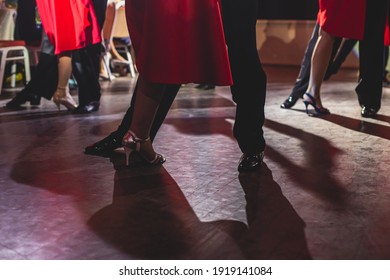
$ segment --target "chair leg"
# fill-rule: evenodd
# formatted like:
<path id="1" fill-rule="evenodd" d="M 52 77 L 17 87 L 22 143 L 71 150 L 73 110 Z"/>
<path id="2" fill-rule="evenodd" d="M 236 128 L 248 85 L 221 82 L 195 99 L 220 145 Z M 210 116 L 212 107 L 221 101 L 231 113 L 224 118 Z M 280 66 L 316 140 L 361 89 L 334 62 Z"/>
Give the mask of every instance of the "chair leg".
<path id="1" fill-rule="evenodd" d="M 7 54 L 6 51 L 2 51 L 1 53 L 0 68 L 0 93 L 1 95 L 3 83 L 5 72 L 6 62 L 6 58 Z"/>
<path id="2" fill-rule="evenodd" d="M 127 60 L 129 64 L 130 74 L 132 78 L 133 76 L 133 79 L 136 75 L 134 64 L 130 51 L 128 46 L 123 46 L 124 48 L 124 52 L 125 50 Z"/>
<path id="3" fill-rule="evenodd" d="M 127 57 L 129 62 L 130 74 L 132 75 L 130 76 L 134 78 L 136 75 L 134 64 L 134 63 L 131 56 L 130 52 L 127 49 Z"/>
<path id="4" fill-rule="evenodd" d="M 24 62 L 25 72 L 25 76 L 26 84 L 31 80 L 30 63 L 29 56 L 27 48 L 23 48 Z"/>
<path id="5" fill-rule="evenodd" d="M 11 68 L 11 81 L 10 86 L 11 88 L 15 88 L 16 85 L 17 65 L 15 61 L 13 61 Z"/>
<path id="6" fill-rule="evenodd" d="M 113 80 L 113 76 L 111 72 L 110 65 L 110 58 L 108 53 L 105 53 L 102 60 L 104 68 L 107 74 L 109 82 Z"/>

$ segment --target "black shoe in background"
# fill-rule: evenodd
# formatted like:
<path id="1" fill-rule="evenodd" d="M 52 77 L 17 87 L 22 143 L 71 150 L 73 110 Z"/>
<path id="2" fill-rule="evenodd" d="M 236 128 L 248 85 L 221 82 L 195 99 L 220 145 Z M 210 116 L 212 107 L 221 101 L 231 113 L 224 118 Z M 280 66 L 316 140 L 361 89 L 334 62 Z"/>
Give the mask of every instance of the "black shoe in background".
<path id="1" fill-rule="evenodd" d="M 377 109 L 376 111 L 376 109 L 364 106 L 362 106 L 361 115 L 363 117 L 371 118 L 375 117 L 378 111 Z"/>
<path id="2" fill-rule="evenodd" d="M 87 104 L 83 105 L 79 105 L 73 112 L 75 114 L 86 114 L 94 112 L 99 110 L 100 104 L 100 102 L 98 101 L 92 101 Z"/>
<path id="3" fill-rule="evenodd" d="M 248 154 L 243 154 L 239 161 L 238 170 L 240 172 L 248 172 L 253 171 L 259 168 L 260 167 L 264 157 L 264 152 L 258 152 L 260 153 Z"/>
<path id="4" fill-rule="evenodd" d="M 281 105 L 280 107 L 284 109 L 289 109 L 293 107 L 296 103 L 298 101 L 299 97 L 292 96 L 290 95 Z"/>
<path id="5" fill-rule="evenodd" d="M 40 96 L 29 92 L 25 90 L 23 90 L 18 93 L 17 94 L 12 100 L 7 103 L 6 102 L 6 107 L 12 109 L 14 109 L 21 108 L 19 107 L 27 102 L 31 102 L 29 103 L 34 106 L 40 105 L 41 98 Z"/>
<path id="6" fill-rule="evenodd" d="M 118 148 L 122 147 L 122 138 L 124 137 L 120 137 L 117 133 L 113 132 L 108 136 L 101 140 L 89 146 L 85 147 L 85 154 L 100 156 L 106 157 L 110 156 L 113 151 Z"/>
<path id="7" fill-rule="evenodd" d="M 207 85 L 204 85 L 203 89 L 208 90 L 215 89 L 215 85 L 205 84 Z"/>
<path id="8" fill-rule="evenodd" d="M 195 88 L 200 89 L 208 90 L 215 89 L 215 85 L 209 84 L 200 84 L 196 86 L 195 87 Z"/>

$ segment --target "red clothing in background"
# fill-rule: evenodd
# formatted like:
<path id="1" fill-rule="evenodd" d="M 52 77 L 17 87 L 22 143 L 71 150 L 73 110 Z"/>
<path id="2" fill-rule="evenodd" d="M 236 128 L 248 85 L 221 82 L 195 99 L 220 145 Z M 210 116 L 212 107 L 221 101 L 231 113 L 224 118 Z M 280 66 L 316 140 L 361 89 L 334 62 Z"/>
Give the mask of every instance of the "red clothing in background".
<path id="1" fill-rule="evenodd" d="M 99 27 L 91 0 L 36 0 L 38 8 L 39 14 L 41 18 L 44 29 L 47 34 L 49 39 L 55 48 L 55 55 L 63 52 L 82 48 L 88 45 L 99 43 L 101 40 L 101 35 Z"/>
<path id="2" fill-rule="evenodd" d="M 224 37 L 218 0 L 126 0 L 126 15 L 128 27 L 135 51 L 138 70 L 144 78 L 152 82 L 168 84 L 197 83 L 206 83 L 218 85 L 230 85 L 232 81 Z"/>
<path id="3" fill-rule="evenodd" d="M 319 5 L 318 22 L 322 29 L 333 36 L 354 39 L 363 39 L 364 33 L 366 0 L 319 0 Z M 369 0 L 373 2 L 377 0 Z"/>
<path id="4" fill-rule="evenodd" d="M 390 29 L 389 16 L 388 16 L 385 29 L 384 42 L 385 46 L 390 46 Z"/>

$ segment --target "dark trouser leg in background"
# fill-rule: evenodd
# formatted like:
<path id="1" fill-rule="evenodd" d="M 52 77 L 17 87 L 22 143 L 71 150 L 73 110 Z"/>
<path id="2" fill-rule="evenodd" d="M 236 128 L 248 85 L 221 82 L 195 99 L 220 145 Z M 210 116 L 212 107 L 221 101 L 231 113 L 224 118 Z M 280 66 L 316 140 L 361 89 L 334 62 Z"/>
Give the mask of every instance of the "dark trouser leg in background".
<path id="1" fill-rule="evenodd" d="M 37 70 L 36 77 L 34 80 L 33 84 L 30 85 L 30 82 L 27 86 L 29 92 L 36 93 L 48 100 L 51 100 L 55 91 L 57 87 L 58 79 L 58 58 L 54 55 L 49 55 L 44 53 L 40 53 L 39 58 L 39 62 L 37 66 Z"/>
<path id="2" fill-rule="evenodd" d="M 237 106 L 233 133 L 244 156 L 241 161 L 239 167 L 239 171 L 248 171 L 260 166 L 265 146 L 265 141 L 263 135 L 263 126 L 265 118 L 264 113 L 264 108 L 266 92 L 266 75 L 262 67 L 257 50 L 256 43 L 256 26 L 258 6 L 258 0 L 252 0 L 240 1 L 234 0 L 222 0 L 222 15 L 225 33 L 226 41 L 228 48 L 233 80 L 233 85 L 231 88 L 233 99 Z"/>
<path id="3" fill-rule="evenodd" d="M 72 57 L 73 73 L 78 85 L 79 101 L 79 109 L 75 109 L 80 113 L 87 113 L 98 110 L 99 106 L 100 96 L 99 71 L 100 67 L 100 61 L 101 47 L 100 43 L 88 46 L 79 50 L 73 52 Z M 91 108 L 88 107 L 90 104 Z"/>
<path id="4" fill-rule="evenodd" d="M 362 108 L 361 113 L 363 117 L 374 117 L 381 106 L 383 70 L 384 37 L 384 31 L 389 5 L 388 0 L 379 0 L 375 1 L 367 1 L 365 29 L 364 39 L 359 43 L 360 63 L 360 78 L 358 86 L 356 88 L 356 92 L 358 96 L 358 101 Z"/>
<path id="5" fill-rule="evenodd" d="M 385 46 L 384 48 L 384 52 L 383 69 L 383 82 L 387 84 L 390 82 L 387 79 L 387 75 L 388 73 L 387 68 L 387 64 L 389 57 L 389 46 Z"/>
<path id="6" fill-rule="evenodd" d="M 73 66 L 73 73 L 78 85 L 79 104 L 78 108 L 73 112 L 77 114 L 90 113 L 98 110 L 100 105 L 100 95 L 101 97 L 99 78 L 100 67 L 101 45 L 100 43 L 94 45 L 90 45 L 86 47 L 73 52 L 72 58 Z M 100 28 L 103 26 L 105 19 L 105 15 L 107 4 L 107 0 L 93 0 L 93 5 Z"/>
<path id="7" fill-rule="evenodd" d="M 17 108 L 28 101 L 33 105 L 40 105 L 40 98 L 43 97 L 49 100 L 51 99 L 57 87 L 58 77 L 58 60 L 54 53 L 54 49 L 45 33 L 43 33 L 42 45 L 38 63 L 30 81 L 23 90 L 18 93 L 13 99 L 6 104 L 6 108 Z"/>
<path id="8" fill-rule="evenodd" d="M 336 50 L 336 55 L 333 60 L 334 61 L 329 64 L 327 71 L 325 75 L 324 80 L 328 80 L 329 79 L 331 75 L 336 74 L 341 67 L 341 66 L 344 62 L 356 44 L 358 40 L 350 39 L 346 39 L 342 41 L 341 37 L 340 39 L 339 37 L 339 41 L 342 42 L 340 47 L 337 53 L 337 48 Z"/>

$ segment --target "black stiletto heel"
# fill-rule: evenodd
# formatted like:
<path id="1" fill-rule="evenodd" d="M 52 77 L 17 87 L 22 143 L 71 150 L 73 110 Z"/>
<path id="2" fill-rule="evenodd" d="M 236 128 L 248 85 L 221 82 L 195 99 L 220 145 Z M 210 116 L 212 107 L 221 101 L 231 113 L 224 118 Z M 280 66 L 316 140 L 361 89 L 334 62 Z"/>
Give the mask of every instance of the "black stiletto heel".
<path id="1" fill-rule="evenodd" d="M 322 107 L 318 107 L 316 103 L 316 99 L 310 94 L 309 93 L 305 93 L 304 96 L 306 96 L 310 99 L 308 100 L 303 100 L 304 106 L 305 104 L 306 112 L 309 116 L 310 115 L 309 112 L 308 107 L 310 104 L 314 108 L 316 113 L 320 115 L 325 115 L 330 114 L 330 111 L 326 108 Z"/>
<path id="2" fill-rule="evenodd" d="M 125 151 L 126 157 L 126 166 L 129 166 L 129 158 L 130 156 L 133 152 L 137 152 L 144 160 L 147 164 L 152 165 L 159 165 L 163 164 L 166 160 L 161 154 L 155 153 L 154 157 L 152 160 L 148 159 L 144 152 L 142 150 L 142 144 L 143 144 L 150 141 L 150 138 L 145 139 L 141 139 L 136 136 L 130 129 L 123 138 L 122 143 Z"/>

